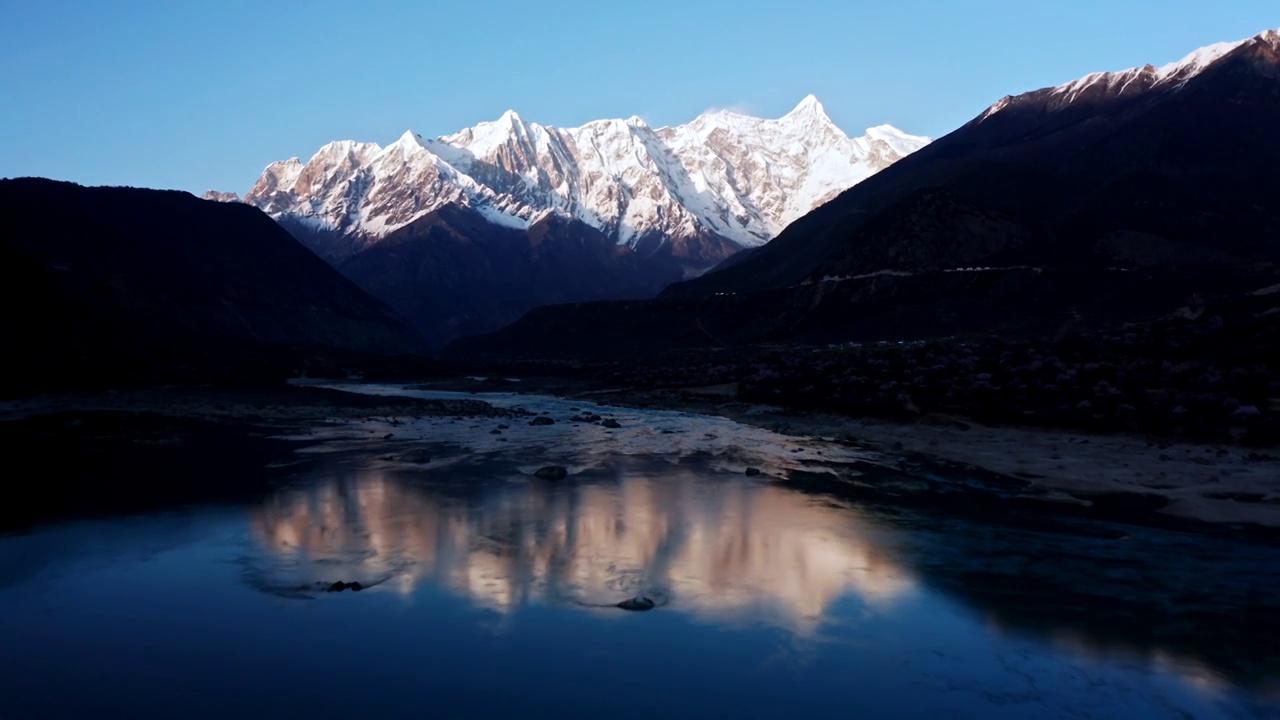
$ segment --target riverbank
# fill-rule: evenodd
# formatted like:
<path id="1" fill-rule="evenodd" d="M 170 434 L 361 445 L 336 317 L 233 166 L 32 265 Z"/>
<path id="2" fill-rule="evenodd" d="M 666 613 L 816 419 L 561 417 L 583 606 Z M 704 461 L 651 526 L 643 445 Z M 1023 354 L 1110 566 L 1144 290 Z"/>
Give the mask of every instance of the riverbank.
<path id="1" fill-rule="evenodd" d="M 364 396 L 324 389 L 283 386 L 179 387 L 34 397 L 0 403 L 0 442 L 13 456 L 27 459 L 25 472 L 13 472 L 5 484 L 12 500 L 0 507 L 0 532 L 24 529 L 38 523 L 80 516 L 139 513 L 203 503 L 241 502 L 259 497 L 305 468 L 307 460 L 296 451 L 315 442 L 314 434 L 325 429 L 377 423 L 390 426 L 420 418 L 482 417 L 507 419 L 516 415 L 476 400 L 432 401 L 412 398 Z M 394 426 L 368 439 L 382 441 L 394 435 Z"/>
<path id="2" fill-rule="evenodd" d="M 1280 455 L 1229 444 L 1200 443 L 1119 433 L 1096 434 L 1031 427 L 987 426 L 952 416 L 932 415 L 909 421 L 892 421 L 795 411 L 768 405 L 738 401 L 733 384 L 671 390 L 641 390 L 587 391 L 580 394 L 599 402 L 721 415 L 749 424 L 787 434 L 830 437 L 877 452 L 900 456 L 911 456 L 976 468 L 1085 502 L 1100 496 L 1125 494 L 1162 516 L 1218 525 L 1251 526 L 1280 530 Z"/>
<path id="3" fill-rule="evenodd" d="M 996 494 L 970 497 L 970 502 L 1018 505 L 1033 501 L 1042 512 L 1070 514 L 1103 508 L 1120 521 L 1165 520 L 1272 534 L 1280 531 L 1280 456 L 1235 445 L 1175 441 L 1132 434 L 1095 434 L 1030 427 L 989 426 L 946 415 L 930 415 L 902 422 L 789 410 L 740 400 L 734 384 L 677 389 L 607 389 L 593 383 L 559 379 L 469 377 L 429 383 L 421 388 L 458 393 L 442 399 L 358 394 L 319 387 L 171 388 L 37 398 L 0 403 L 0 430 L 10 447 L 24 447 L 50 460 L 55 477 L 101 474 L 108 446 L 121 445 L 161 456 L 167 449 L 184 458 L 192 446 L 205 447 L 211 468 L 246 473 L 239 465 L 282 463 L 304 440 L 327 427 L 398 447 L 423 434 L 409 428 L 436 419 L 492 419 L 490 424 L 471 422 L 450 428 L 450 435 L 472 433 L 489 451 L 503 451 L 516 436 L 493 432 L 501 422 L 534 414 L 518 402 L 490 403 L 477 393 L 495 392 L 538 395 L 551 395 L 616 407 L 673 411 L 725 417 L 748 426 L 800 439 L 828 438 L 845 447 L 886 458 L 910 476 L 928 474 L 917 469 L 947 467 L 945 484 L 918 485 L 887 475 L 858 481 L 870 500 L 953 503 L 957 492 L 998 487 Z M 601 432 L 573 438 L 606 452 L 623 438 Z M 681 438 L 653 427 L 645 451 L 657 453 Z M 539 442 L 559 443 L 561 431 L 539 430 Z M 778 466 L 777 478 L 786 479 L 791 470 Z M 559 420 L 566 429 L 573 424 L 568 413 Z M 239 455 L 237 468 L 227 466 Z"/>
<path id="4" fill-rule="evenodd" d="M 511 413 L 475 399 L 431 400 L 407 397 L 357 395 L 310 385 L 286 385 L 245 386 L 223 386 L 150 388 L 92 393 L 51 395 L 0 402 L 0 423 L 18 421 L 41 415 L 64 413 L 135 413 L 247 424 L 265 429 L 295 431 L 326 423 L 337 423 L 375 418 L 445 416 L 510 417 Z"/>

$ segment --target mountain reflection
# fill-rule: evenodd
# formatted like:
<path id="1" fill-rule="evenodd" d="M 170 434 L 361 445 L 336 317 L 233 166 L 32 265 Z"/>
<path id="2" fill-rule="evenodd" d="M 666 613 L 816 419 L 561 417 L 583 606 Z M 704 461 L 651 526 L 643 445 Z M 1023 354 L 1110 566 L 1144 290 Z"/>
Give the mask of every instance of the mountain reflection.
<path id="1" fill-rule="evenodd" d="M 656 477 L 623 470 L 604 482 L 556 484 L 530 481 L 480 489 L 466 497 L 448 496 L 376 471 L 318 482 L 305 489 L 283 492 L 251 511 L 252 527 L 266 550 L 261 576 L 265 586 L 278 589 L 303 588 L 335 580 L 385 582 L 409 594 L 422 582 L 437 583 L 495 610 L 506 611 L 529 601 L 605 606 L 639 593 L 666 594 L 677 609 L 717 620 L 767 620 L 801 632 L 815 629 L 834 599 L 851 594 L 870 604 L 886 604 L 912 589 L 913 580 L 865 539 L 876 529 L 854 510 L 768 484 L 708 480 L 705 475 L 674 469 Z"/>

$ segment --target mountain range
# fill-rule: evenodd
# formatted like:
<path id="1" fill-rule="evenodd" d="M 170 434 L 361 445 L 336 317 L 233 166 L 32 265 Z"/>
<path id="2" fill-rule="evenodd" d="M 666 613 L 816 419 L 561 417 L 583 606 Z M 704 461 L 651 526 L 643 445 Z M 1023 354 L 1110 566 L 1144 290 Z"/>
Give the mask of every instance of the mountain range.
<path id="1" fill-rule="evenodd" d="M 270 164 L 243 199 L 274 217 L 296 237 L 362 287 L 394 306 L 434 342 L 492 329 L 512 321 L 534 306 L 597 299 L 650 297 L 672 282 L 696 276 L 741 250 L 766 244 L 785 226 L 827 200 L 929 143 L 884 124 L 852 139 L 838 128 L 815 97 L 809 96 L 780 119 L 760 119 L 729 111 L 709 112 L 682 126 L 653 128 L 640 118 L 595 121 L 576 128 L 557 128 L 526 121 L 514 112 L 445 137 L 428 139 L 410 131 L 388 146 L 342 140 L 326 145 L 305 163 L 296 158 Z M 210 192 L 207 199 L 236 200 L 235 194 Z"/>
<path id="2" fill-rule="evenodd" d="M 1003 98 L 962 127 L 911 152 L 885 129 L 846 143 L 814 99 L 777 121 L 713 112 L 681 128 L 644 130 L 637 120 L 601 123 L 599 130 L 619 127 L 616 173 L 554 153 L 597 131 L 540 129 L 508 115 L 503 133 L 486 124 L 445 139 L 339 153 L 330 148 L 305 166 L 273 165 L 245 204 L 232 194 L 193 195 L 126 188 L 87 188 L 41 179 L 0 180 L 0 212 L 44 222 L 19 224 L 0 241 L 5 314 L 0 315 L 0 360 L 19 389 L 141 381 L 150 382 L 294 372 L 315 358 L 414 355 L 447 340 L 502 329 L 453 343 L 451 351 L 513 357 L 612 354 L 633 362 L 647 352 L 778 343 L 790 346 L 948 336 L 1057 335 L 1162 318 L 1196 317 L 1225 297 L 1264 335 L 1280 315 L 1280 135 L 1280 32 L 1269 31 L 1243 41 L 1210 46 L 1169 65 L 1090 75 L 1070 83 Z M 710 205 L 730 197 L 760 213 L 696 215 L 682 185 L 664 185 L 677 164 Z M 772 143 L 742 152 L 746 129 Z M 686 225 L 662 225 L 682 211 L 693 234 L 666 234 Z M 653 210 L 656 226 L 632 221 L 639 209 Z M 800 215 L 768 243 L 761 242 L 793 214 Z M 344 170 L 330 166 L 338 155 L 353 163 Z M 591 205 L 612 192 L 617 206 Z M 450 186 L 445 199 L 421 193 Z M 657 200 L 684 203 L 657 212 Z M 823 203 L 839 185 L 857 183 Z"/>
<path id="3" fill-rule="evenodd" d="M 826 342 L 924 337 L 973 332 L 1051 332 L 1070 322 L 1090 324 L 1156 316 L 1203 292 L 1240 292 L 1254 282 L 1273 283 L 1280 250 L 1280 121 L 1280 33 L 1269 31 L 1243 41 L 1209 46 L 1169 65 L 1090 75 L 1072 83 L 1002 98 L 969 123 L 845 192 L 787 227 L 772 243 L 745 252 L 716 271 L 669 287 L 658 300 L 539 309 L 505 331 L 463 346 L 511 352 L 691 347 L 774 341 Z"/>
<path id="4" fill-rule="evenodd" d="M 341 234 L 347 242 L 319 244 L 321 256 L 342 260 L 430 212 L 451 204 L 475 210 L 494 224 L 525 230 L 551 213 L 583 222 L 618 244 L 634 249 L 669 244 L 692 264 L 718 259 L 690 247 L 693 238 L 716 238 L 715 246 L 754 247 L 770 241 L 782 228 L 815 207 L 928 143 L 928 138 L 911 136 L 884 124 L 853 140 L 837 127 L 812 94 L 780 119 L 760 119 L 729 111 L 710 112 L 683 126 L 654 128 L 638 117 L 595 121 L 576 128 L 557 128 L 526 121 L 514 112 L 451 135 L 429 140 L 409 130 L 386 148 L 373 143 L 345 141 L 326 144 L 306 164 L 295 158 L 270 164 L 243 200 L 294 226 Z"/>

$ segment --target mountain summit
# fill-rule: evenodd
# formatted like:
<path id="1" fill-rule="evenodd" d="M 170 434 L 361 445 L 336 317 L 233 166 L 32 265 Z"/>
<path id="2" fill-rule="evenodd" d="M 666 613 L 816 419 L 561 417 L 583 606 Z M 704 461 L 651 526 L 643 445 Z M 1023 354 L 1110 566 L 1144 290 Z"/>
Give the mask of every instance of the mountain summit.
<path id="1" fill-rule="evenodd" d="M 850 139 L 827 115 L 820 102 L 811 94 L 781 119 L 761 119 L 725 110 L 709 112 L 684 125 L 654 129 L 639 117 L 595 121 L 576 128 L 557 128 L 526 121 L 513 111 L 451 135 L 430 140 L 410 131 L 388 146 L 347 141 L 326 144 L 305 164 L 296 158 L 270 164 L 244 199 L 280 220 L 330 261 L 341 261 L 429 213 L 450 204 L 472 209 L 499 226 L 526 230 L 550 213 L 579 221 L 603 233 L 616 244 L 646 253 L 662 247 L 698 272 L 740 248 L 763 245 L 797 217 L 928 143 L 927 138 L 908 135 L 886 124 Z"/>

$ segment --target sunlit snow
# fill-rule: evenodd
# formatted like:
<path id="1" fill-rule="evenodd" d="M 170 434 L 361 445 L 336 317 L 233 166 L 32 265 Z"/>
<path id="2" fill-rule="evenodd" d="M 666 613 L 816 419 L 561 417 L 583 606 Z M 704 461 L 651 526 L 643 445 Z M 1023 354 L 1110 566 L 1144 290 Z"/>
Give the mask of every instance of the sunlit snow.
<path id="1" fill-rule="evenodd" d="M 859 138 L 850 138 L 832 122 L 819 101 L 811 95 L 780 119 L 762 119 L 728 111 L 709 112 L 681 127 L 653 129 L 641 117 L 595 121 L 576 128 L 557 128 L 528 122 L 512 111 L 449 136 L 427 140 L 409 131 L 389 146 L 343 141 L 328 144 L 304 165 L 296 161 L 271 164 L 245 199 L 277 217 L 307 215 L 317 224 L 374 240 L 450 202 L 473 207 L 494 223 L 522 228 L 550 211 L 580 220 L 614 237 L 619 244 L 632 244 L 647 236 L 684 239 L 709 231 L 746 247 L 760 245 L 816 206 L 926 144 L 929 138 L 908 135 L 886 124 L 872 128 Z"/>

